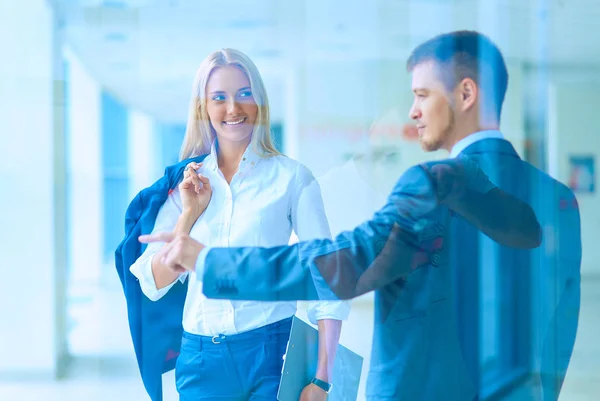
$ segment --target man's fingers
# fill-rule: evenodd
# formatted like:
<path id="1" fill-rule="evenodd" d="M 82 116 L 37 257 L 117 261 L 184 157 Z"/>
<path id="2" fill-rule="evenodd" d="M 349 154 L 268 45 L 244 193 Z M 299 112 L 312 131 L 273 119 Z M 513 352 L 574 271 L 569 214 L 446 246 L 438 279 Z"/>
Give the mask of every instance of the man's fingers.
<path id="1" fill-rule="evenodd" d="M 183 262 L 183 253 L 182 244 L 179 242 L 171 242 L 173 243 L 166 244 L 164 248 L 169 248 L 165 249 L 166 253 L 163 257 L 163 264 L 175 271 L 180 273 L 186 271 L 186 267 L 182 264 Z"/>
<path id="2" fill-rule="evenodd" d="M 185 273 L 187 270 L 183 267 L 180 265 L 175 265 L 177 266 L 173 266 L 173 270 L 178 273 Z"/>
<path id="3" fill-rule="evenodd" d="M 172 267 L 173 264 L 174 252 L 171 252 L 171 249 L 165 249 L 165 251 L 163 254 L 160 262 L 164 265 L 170 267 Z M 165 245 L 168 246 L 169 244 Z"/>
<path id="4" fill-rule="evenodd" d="M 166 242 L 170 242 L 177 236 L 173 233 L 163 232 L 159 233 L 145 235 L 142 235 L 138 237 L 139 242 L 143 243 Z"/>
<path id="5" fill-rule="evenodd" d="M 164 245 L 160 252 L 161 254 L 161 258 L 159 262 L 163 265 L 172 270 L 179 272 L 178 265 L 179 264 L 174 261 L 177 256 L 177 252 L 175 248 L 175 242 L 171 242 Z"/>

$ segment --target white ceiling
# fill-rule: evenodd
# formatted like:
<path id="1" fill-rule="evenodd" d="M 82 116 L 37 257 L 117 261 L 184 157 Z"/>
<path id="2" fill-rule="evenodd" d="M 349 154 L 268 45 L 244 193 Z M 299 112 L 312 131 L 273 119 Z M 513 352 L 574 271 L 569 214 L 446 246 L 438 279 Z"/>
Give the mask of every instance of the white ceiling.
<path id="1" fill-rule="evenodd" d="M 211 51 L 225 47 L 236 47 L 250 55 L 259 68 L 268 87 L 274 116 L 281 115 L 281 100 L 276 97 L 281 93 L 286 72 L 290 65 L 331 60 L 354 62 L 386 58 L 404 60 L 413 46 L 438 33 L 456 29 L 477 29 L 487 34 L 499 44 L 507 58 L 526 61 L 531 64 L 546 63 L 566 65 L 600 65 L 600 0 L 343 0 L 218 0 L 53 0 L 54 7 L 62 18 L 66 42 L 97 80 L 126 103 L 161 120 L 181 122 L 185 120 L 193 76 L 201 60 Z"/>

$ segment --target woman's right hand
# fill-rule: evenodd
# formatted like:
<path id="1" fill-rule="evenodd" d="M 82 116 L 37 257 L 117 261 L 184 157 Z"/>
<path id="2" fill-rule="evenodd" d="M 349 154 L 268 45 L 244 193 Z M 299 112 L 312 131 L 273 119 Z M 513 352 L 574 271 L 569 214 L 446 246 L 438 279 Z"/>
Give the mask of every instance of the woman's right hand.
<path id="1" fill-rule="evenodd" d="M 181 197 L 183 213 L 187 213 L 197 218 L 205 211 L 210 201 L 212 194 L 212 189 L 208 178 L 196 172 L 203 164 L 192 162 L 185 167 L 184 174 L 184 180 L 179 184 L 179 188 Z"/>

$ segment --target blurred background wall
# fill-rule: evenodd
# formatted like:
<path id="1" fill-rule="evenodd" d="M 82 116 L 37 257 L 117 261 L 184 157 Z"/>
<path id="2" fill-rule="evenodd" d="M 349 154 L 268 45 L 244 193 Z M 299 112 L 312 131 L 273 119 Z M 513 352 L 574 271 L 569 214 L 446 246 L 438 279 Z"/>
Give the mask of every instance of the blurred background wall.
<path id="1" fill-rule="evenodd" d="M 581 163 L 594 163 L 600 154 L 600 122 L 597 110 L 600 103 L 600 4 L 597 0 L 379 0 L 223 1 L 168 0 L 0 0 L 0 180 L 3 190 L 0 200 L 0 262 L 3 274 L 0 286 L 0 400 L 146 399 L 134 362 L 122 292 L 114 267 L 113 252 L 123 236 L 124 211 L 135 194 L 161 176 L 165 166 L 176 161 L 184 133 L 193 76 L 203 58 L 216 49 L 232 46 L 248 54 L 256 63 L 268 89 L 275 142 L 283 152 L 307 165 L 320 180 L 334 233 L 353 226 L 376 210 L 392 180 L 410 165 L 445 154 L 424 154 L 415 140 L 402 135 L 412 98 L 405 62 L 412 48 L 436 34 L 457 29 L 476 29 L 490 36 L 501 47 L 509 67 L 510 80 L 501 128 L 523 158 L 567 184 L 584 188 L 577 193 L 582 215 L 583 257 L 583 301 L 578 340 L 563 394 L 564 400 L 593 400 L 600 391 L 600 356 L 598 316 L 600 281 L 600 214 L 596 175 L 580 170 Z M 493 364 L 503 350 L 496 331 L 504 289 L 498 268 L 486 279 L 481 332 L 484 363 L 501 373 L 513 367 Z M 346 211 L 333 183 L 346 179 L 344 167 L 352 157 L 384 152 L 394 157 L 370 162 L 374 185 L 357 194 L 367 201 Z M 345 325 L 341 341 L 368 359 L 371 331 L 372 295 L 356 299 L 350 319 Z M 176 399 L 171 376 L 165 375 L 167 399 Z M 509 387 L 514 395 L 526 384 Z"/>

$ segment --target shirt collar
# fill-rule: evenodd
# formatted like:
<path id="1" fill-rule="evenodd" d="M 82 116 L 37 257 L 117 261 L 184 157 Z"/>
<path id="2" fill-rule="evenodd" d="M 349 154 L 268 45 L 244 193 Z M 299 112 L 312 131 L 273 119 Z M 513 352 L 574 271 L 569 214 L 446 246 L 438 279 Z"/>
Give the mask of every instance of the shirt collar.
<path id="1" fill-rule="evenodd" d="M 484 131 L 480 131 L 469 135 L 457 142 L 452 149 L 450 153 L 450 158 L 455 158 L 461 153 L 468 147 L 473 144 L 481 140 L 488 139 L 504 139 L 503 135 L 500 131 L 496 130 L 486 130 Z"/>
<path id="2" fill-rule="evenodd" d="M 258 152 L 254 150 L 254 146 L 251 142 L 247 147 L 243 155 L 238 168 L 238 171 L 247 170 L 254 167 L 258 162 L 262 156 Z M 217 144 L 216 138 L 211 145 L 211 151 L 205 160 L 204 165 L 208 168 L 215 171 L 218 167 Z"/>

